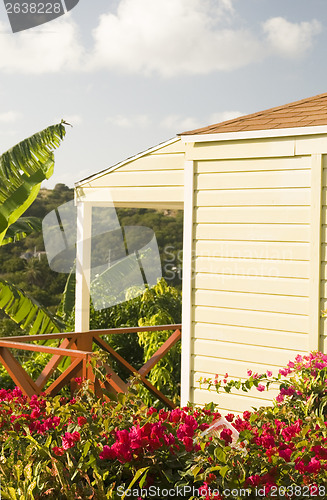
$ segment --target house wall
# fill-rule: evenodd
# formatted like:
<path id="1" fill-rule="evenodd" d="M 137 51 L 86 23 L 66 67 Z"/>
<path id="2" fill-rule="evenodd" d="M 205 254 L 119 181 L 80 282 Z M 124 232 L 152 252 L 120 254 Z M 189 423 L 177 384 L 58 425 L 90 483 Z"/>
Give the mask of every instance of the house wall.
<path id="1" fill-rule="evenodd" d="M 184 189 L 184 180 L 183 176 L 184 170 L 184 158 L 185 150 L 180 138 L 174 142 L 160 146 L 151 152 L 125 162 L 120 166 L 84 182 L 76 190 L 77 199 L 85 201 L 100 202 L 106 201 L 107 194 L 109 188 L 112 200 L 116 206 L 125 207 L 138 207 L 164 209 L 183 209 Z"/>
<path id="2" fill-rule="evenodd" d="M 326 149 L 326 138 L 307 138 L 268 139 L 212 143 L 196 143 L 187 147 L 187 158 L 194 160 L 193 256 L 192 290 L 191 363 L 191 401 L 200 404 L 213 400 L 217 401 L 222 410 L 239 412 L 267 403 L 275 393 L 259 393 L 256 389 L 248 393 L 216 394 L 199 387 L 199 378 L 228 373 L 231 378 L 246 377 L 247 369 L 261 373 L 269 369 L 276 372 L 298 353 L 302 354 L 318 346 L 319 307 L 327 307 L 326 265 L 323 261 L 322 299 L 319 305 L 319 231 L 316 214 L 320 215 L 320 202 L 313 202 L 321 189 L 318 172 L 321 167 L 321 152 Z M 327 166 L 324 162 L 323 220 L 326 224 L 327 197 Z M 326 259 L 326 225 L 323 229 L 323 258 Z M 324 335 L 322 339 L 326 346 L 327 331 L 326 320 L 322 320 Z"/>
<path id="3" fill-rule="evenodd" d="M 322 210 L 321 215 L 321 269 L 320 278 L 321 282 L 320 297 L 320 309 L 321 313 L 320 324 L 320 349 L 325 353 L 327 353 L 327 314 L 325 317 L 325 313 L 327 309 L 327 157 L 326 154 L 323 158 L 322 189 L 321 206 Z"/>

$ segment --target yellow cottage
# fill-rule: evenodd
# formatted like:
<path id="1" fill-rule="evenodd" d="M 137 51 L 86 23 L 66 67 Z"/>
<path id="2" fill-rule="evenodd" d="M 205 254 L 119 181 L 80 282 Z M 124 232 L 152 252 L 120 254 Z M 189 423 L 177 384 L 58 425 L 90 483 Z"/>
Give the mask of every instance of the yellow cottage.
<path id="1" fill-rule="evenodd" d="M 327 160 L 327 93 L 185 133 L 76 184 L 76 201 L 78 209 L 77 276 L 76 305 L 76 332 L 89 329 L 88 261 L 90 257 L 86 242 L 91 230 L 92 207 L 107 204 L 109 191 L 115 205 L 123 207 L 169 208 L 184 209 L 183 276 L 182 390 L 182 405 L 189 401 L 201 404 L 218 398 L 216 394 L 199 388 L 198 379 L 228 372 L 230 377 L 245 377 L 247 369 L 260 373 L 269 369 L 275 371 L 300 353 L 316 350 L 327 352 L 327 327 L 321 311 L 327 308 L 326 254 Z M 269 402 L 269 393 L 253 392 L 218 396 L 221 409 L 238 412 Z"/>

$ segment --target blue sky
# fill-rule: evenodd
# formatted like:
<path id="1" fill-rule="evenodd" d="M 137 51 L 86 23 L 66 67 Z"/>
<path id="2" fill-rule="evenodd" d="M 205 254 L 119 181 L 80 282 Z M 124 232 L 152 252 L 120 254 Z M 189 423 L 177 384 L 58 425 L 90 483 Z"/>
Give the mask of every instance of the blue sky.
<path id="1" fill-rule="evenodd" d="M 311 96 L 327 91 L 327 71 L 325 61 L 327 42 L 326 28 L 327 0 L 190 0 L 81 0 L 69 14 L 50 23 L 16 34 L 11 33 L 3 2 L 0 3 L 0 151 L 4 151 L 27 136 L 63 118 L 73 124 L 56 156 L 55 174 L 45 187 L 53 187 L 58 181 L 72 186 L 76 181 L 170 138 L 180 132 Z"/>

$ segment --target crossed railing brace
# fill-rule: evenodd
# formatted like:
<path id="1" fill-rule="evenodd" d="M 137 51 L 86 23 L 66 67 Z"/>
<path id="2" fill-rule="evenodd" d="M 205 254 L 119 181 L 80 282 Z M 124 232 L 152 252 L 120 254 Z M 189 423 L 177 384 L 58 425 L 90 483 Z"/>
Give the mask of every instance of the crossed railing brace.
<path id="1" fill-rule="evenodd" d="M 162 402 L 170 408 L 174 408 L 175 404 L 145 378 L 151 370 L 158 362 L 181 338 L 181 324 L 144 327 L 122 328 L 103 330 L 95 330 L 84 332 L 76 332 L 10 337 L 0 338 L 0 361 L 3 365 L 14 382 L 28 398 L 35 394 L 40 394 L 51 376 L 64 357 L 71 357 L 71 363 L 51 385 L 44 390 L 47 395 L 55 396 L 64 386 L 70 384 L 73 388 L 76 375 L 91 381 L 96 395 L 101 396 L 103 389 L 116 393 L 127 392 L 129 384 L 123 381 L 112 369 L 107 363 L 102 364 L 106 372 L 106 377 L 104 381 L 100 380 L 94 373 L 90 362 L 93 355 L 92 348 L 93 343 L 97 344 L 101 349 L 108 353 L 132 375 L 137 375 L 144 386 Z M 106 335 L 142 332 L 155 332 L 165 330 L 175 330 L 172 334 L 143 366 L 138 371 L 110 346 L 101 336 Z M 15 358 L 9 349 L 14 349 L 52 354 L 52 357 L 35 382 Z M 56 347 L 27 343 L 34 341 L 45 341 L 55 339 L 62 339 L 60 346 Z"/>

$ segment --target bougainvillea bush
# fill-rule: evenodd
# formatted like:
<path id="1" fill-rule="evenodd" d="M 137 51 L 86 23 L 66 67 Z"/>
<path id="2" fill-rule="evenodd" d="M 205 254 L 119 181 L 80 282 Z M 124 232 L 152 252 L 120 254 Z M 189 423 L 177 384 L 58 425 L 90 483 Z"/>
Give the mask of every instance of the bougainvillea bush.
<path id="1" fill-rule="evenodd" d="M 43 395 L 27 400 L 17 388 L 13 390 L 0 390 L 1 498 L 22 500 L 55 499 L 139 499 L 151 498 L 206 499 L 281 498 L 290 499 L 327 498 L 327 356 L 320 353 L 313 353 L 305 357 L 298 357 L 275 377 L 269 372 L 262 374 L 249 373 L 244 382 L 215 378 L 205 383 L 212 388 L 229 392 L 232 388 L 265 390 L 272 384 L 279 384 L 280 390 L 274 405 L 238 415 L 228 414 L 223 418 L 213 404 L 200 408 L 160 410 L 142 405 L 133 392 L 105 401 L 95 398 L 85 382 L 78 380 L 79 389 L 74 398 L 68 399 L 61 396 L 50 398 Z"/>

